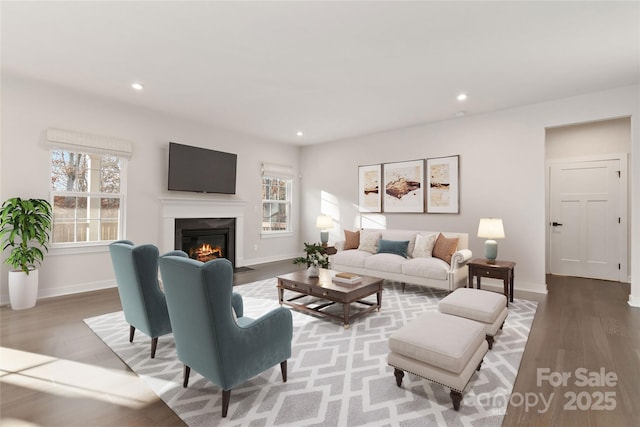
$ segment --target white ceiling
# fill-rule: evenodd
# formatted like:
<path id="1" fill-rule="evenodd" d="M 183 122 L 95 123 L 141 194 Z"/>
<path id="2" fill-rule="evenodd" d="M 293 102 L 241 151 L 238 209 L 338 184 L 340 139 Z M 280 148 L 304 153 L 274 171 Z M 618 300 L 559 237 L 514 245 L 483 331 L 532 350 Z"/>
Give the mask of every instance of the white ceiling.
<path id="1" fill-rule="evenodd" d="M 254 2 L 165 2 L 153 1 L 1 2 L 1 46 L 2 72 L 29 76 L 129 103 L 190 118 L 266 139 L 297 144 L 317 143 L 452 118 L 461 110 L 470 115 L 640 83 L 640 1 L 438 2 L 326 2 L 322 1 Z M 138 80 L 146 86 L 143 92 L 134 92 L 129 85 Z M 464 103 L 455 99 L 460 91 L 470 96 Z"/>

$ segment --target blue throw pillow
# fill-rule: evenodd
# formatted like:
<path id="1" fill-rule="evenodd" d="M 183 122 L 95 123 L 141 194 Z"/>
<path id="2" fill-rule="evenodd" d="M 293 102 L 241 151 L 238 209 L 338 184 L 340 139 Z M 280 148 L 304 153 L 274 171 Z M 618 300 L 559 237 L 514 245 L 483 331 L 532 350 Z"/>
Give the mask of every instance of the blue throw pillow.
<path id="1" fill-rule="evenodd" d="M 407 252 L 409 241 L 396 241 L 380 239 L 379 242 L 377 253 L 389 253 L 399 255 L 407 259 Z"/>

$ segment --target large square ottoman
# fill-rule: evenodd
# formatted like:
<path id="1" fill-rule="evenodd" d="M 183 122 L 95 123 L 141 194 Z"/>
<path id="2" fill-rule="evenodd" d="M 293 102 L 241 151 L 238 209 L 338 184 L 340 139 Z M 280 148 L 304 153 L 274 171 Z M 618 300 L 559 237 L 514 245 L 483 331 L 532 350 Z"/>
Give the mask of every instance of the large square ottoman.
<path id="1" fill-rule="evenodd" d="M 400 388 L 405 371 L 449 388 L 454 409 L 459 410 L 463 392 L 475 370 L 479 370 L 484 356 L 488 350 L 488 345 L 485 339 L 484 326 L 480 323 L 467 319 L 438 312 L 429 312 L 414 320 L 393 333 L 389 339 L 390 352 L 387 359 L 389 365 L 393 367 L 397 384 Z"/>
<path id="2" fill-rule="evenodd" d="M 439 311 L 442 313 L 462 317 L 482 323 L 484 325 L 486 338 L 489 345 L 489 349 L 492 349 L 494 338 L 500 328 L 501 330 L 508 313 L 507 304 L 507 300 L 504 295 L 489 291 L 469 288 L 459 288 L 441 300 L 439 304 Z"/>

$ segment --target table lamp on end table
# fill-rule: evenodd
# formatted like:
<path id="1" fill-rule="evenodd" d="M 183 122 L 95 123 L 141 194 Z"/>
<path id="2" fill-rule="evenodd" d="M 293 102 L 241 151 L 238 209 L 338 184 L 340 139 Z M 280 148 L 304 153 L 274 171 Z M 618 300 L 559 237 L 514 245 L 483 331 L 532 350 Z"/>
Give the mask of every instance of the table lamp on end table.
<path id="1" fill-rule="evenodd" d="M 487 259 L 487 263 L 494 264 L 497 257 L 497 243 L 495 239 L 505 238 L 505 235 L 502 220 L 498 218 L 481 218 L 479 224 L 477 236 L 481 238 L 486 238 L 485 247 L 485 258 Z"/>
<path id="2" fill-rule="evenodd" d="M 328 229 L 333 228 L 333 221 L 331 216 L 323 215 L 318 215 L 316 223 L 316 228 L 321 229 L 321 240 L 322 246 L 327 246 L 328 240 Z"/>

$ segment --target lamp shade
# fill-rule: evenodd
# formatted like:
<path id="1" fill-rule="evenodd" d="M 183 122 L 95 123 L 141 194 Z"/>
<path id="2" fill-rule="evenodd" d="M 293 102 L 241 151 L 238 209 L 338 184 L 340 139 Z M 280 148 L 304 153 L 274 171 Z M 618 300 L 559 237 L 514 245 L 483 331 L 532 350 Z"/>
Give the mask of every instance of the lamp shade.
<path id="1" fill-rule="evenodd" d="M 331 216 L 323 215 L 319 215 L 317 218 L 316 224 L 316 228 L 321 229 L 329 229 L 333 227 L 333 221 Z"/>
<path id="2" fill-rule="evenodd" d="M 477 236 L 480 238 L 493 239 L 498 239 L 505 238 L 505 235 L 502 220 L 498 218 L 481 218 L 479 224 Z"/>

